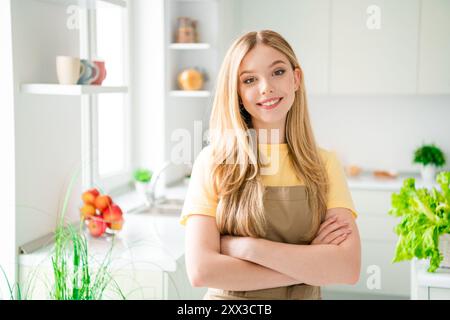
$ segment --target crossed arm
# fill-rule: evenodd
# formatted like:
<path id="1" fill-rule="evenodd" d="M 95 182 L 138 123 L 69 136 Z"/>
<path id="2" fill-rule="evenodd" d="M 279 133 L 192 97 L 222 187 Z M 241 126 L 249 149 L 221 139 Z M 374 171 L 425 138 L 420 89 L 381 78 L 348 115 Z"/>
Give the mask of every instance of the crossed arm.
<path id="1" fill-rule="evenodd" d="M 360 240 L 356 224 L 349 209 L 341 208 L 332 208 L 327 211 L 326 222 L 322 225 L 317 237 L 311 245 L 295 245 L 248 237 L 242 237 L 220 236 L 215 223 L 215 219 L 211 217 L 196 215 L 189 218 L 186 233 L 186 260 L 188 275 L 193 286 L 219 288 L 227 290 L 254 290 L 303 283 L 314 285 L 347 284 L 354 284 L 359 280 L 360 266 Z M 350 231 L 343 239 L 337 231 L 329 233 L 330 227 L 345 224 Z M 338 219 L 334 223 L 333 218 Z M 330 238 L 333 234 L 336 238 Z"/>

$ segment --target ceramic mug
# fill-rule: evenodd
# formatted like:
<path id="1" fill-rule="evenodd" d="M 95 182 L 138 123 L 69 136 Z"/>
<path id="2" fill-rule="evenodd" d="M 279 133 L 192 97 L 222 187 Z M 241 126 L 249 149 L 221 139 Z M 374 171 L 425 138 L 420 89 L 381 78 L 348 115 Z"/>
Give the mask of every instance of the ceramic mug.
<path id="1" fill-rule="evenodd" d="M 81 67 L 81 73 L 78 80 L 77 84 L 82 85 L 88 85 L 93 84 L 93 82 L 97 79 L 99 75 L 99 71 L 100 71 L 97 65 L 92 61 L 86 59 L 82 59 L 81 61 L 80 59 Z"/>
<path id="2" fill-rule="evenodd" d="M 100 60 L 96 60 L 92 62 L 97 66 L 98 71 L 99 71 L 96 78 L 93 80 L 92 85 L 101 85 L 105 78 L 106 78 L 107 72 L 105 66 L 105 62 Z"/>
<path id="3" fill-rule="evenodd" d="M 58 80 L 60 84 L 65 85 L 76 85 L 82 70 L 80 59 L 75 57 L 65 56 L 56 56 L 56 68 Z"/>

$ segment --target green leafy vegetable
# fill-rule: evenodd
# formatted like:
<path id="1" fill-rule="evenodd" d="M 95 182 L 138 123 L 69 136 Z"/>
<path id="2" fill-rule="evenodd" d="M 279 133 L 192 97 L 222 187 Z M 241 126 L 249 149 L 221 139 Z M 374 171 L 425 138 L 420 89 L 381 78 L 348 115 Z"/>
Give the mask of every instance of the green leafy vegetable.
<path id="1" fill-rule="evenodd" d="M 428 271 L 433 272 L 438 268 L 443 258 L 439 250 L 439 240 L 440 236 L 450 232 L 450 193 L 449 189 L 450 181 L 450 172 L 440 172 L 437 177 L 437 182 L 440 186 L 440 190 L 433 188 L 430 190 L 425 188 L 415 189 L 415 178 L 409 178 L 404 180 L 403 185 L 399 193 L 392 194 L 391 202 L 390 215 L 402 218 L 401 222 L 396 226 L 395 231 L 399 237 L 393 262 L 397 262 L 405 260 L 410 260 L 415 257 L 422 259 L 430 258 L 430 265 Z"/>
<path id="2" fill-rule="evenodd" d="M 419 148 L 415 150 L 414 155 L 413 163 L 419 163 L 425 165 L 434 165 L 437 167 L 442 167 L 446 162 L 445 156 L 441 149 L 433 144 L 429 145 L 424 145 Z"/>

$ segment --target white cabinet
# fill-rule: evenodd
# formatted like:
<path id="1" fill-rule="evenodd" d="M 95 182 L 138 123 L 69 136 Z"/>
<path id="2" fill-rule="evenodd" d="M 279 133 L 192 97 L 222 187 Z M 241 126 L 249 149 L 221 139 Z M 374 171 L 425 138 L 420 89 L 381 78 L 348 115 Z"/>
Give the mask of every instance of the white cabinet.
<path id="1" fill-rule="evenodd" d="M 183 254 L 177 261 L 177 266 L 175 272 L 167 272 L 165 273 L 167 280 L 167 299 L 172 300 L 202 300 L 207 291 L 207 288 L 199 287 L 194 287 L 190 284 L 186 269 L 185 261 L 185 257 Z"/>
<path id="2" fill-rule="evenodd" d="M 450 94 L 450 84 L 450 2 L 446 0 L 398 0 L 394 1 L 384 0 L 283 0 L 282 11 L 278 0 L 246 0 L 235 2 L 233 22 L 236 26 L 235 34 L 264 29 L 271 29 L 281 33 L 293 47 L 297 54 L 305 73 L 307 92 L 313 94 Z"/>
<path id="3" fill-rule="evenodd" d="M 416 93 L 418 42 L 419 0 L 342 0 L 332 1 L 331 20 L 331 94 L 411 94 Z"/>
<path id="4" fill-rule="evenodd" d="M 361 242 L 362 259 L 360 279 L 358 283 L 353 286 L 343 285 L 326 287 L 330 290 L 335 291 L 341 291 L 357 295 L 364 294 L 382 295 L 389 297 L 408 298 L 410 291 L 410 262 L 391 263 L 395 253 L 397 238 L 394 229 L 399 220 L 396 218 L 388 215 L 388 211 L 391 205 L 391 191 L 379 191 L 371 190 L 351 189 L 352 196 L 358 216 L 356 220 L 360 234 Z"/>
<path id="5" fill-rule="evenodd" d="M 132 300 L 158 300 L 167 299 L 167 285 L 168 283 L 166 275 L 163 271 L 155 271 L 144 269 L 123 268 L 118 270 L 111 271 L 111 275 L 115 283 L 110 282 L 104 292 L 103 297 L 104 300 L 119 300 L 123 299 Z M 54 287 L 54 277 L 53 270 L 49 264 L 40 264 L 32 267 L 21 265 L 19 273 L 20 285 L 23 299 L 42 300 L 50 299 L 50 293 Z M 97 276 L 97 270 L 91 268 L 91 275 Z M 121 294 L 116 288 L 120 288 Z"/>
<path id="6" fill-rule="evenodd" d="M 419 93 L 424 94 L 450 94 L 450 1 L 446 0 L 427 0 L 421 2 L 420 43 L 419 66 Z"/>
<path id="7" fill-rule="evenodd" d="M 411 299 L 416 300 L 450 300 L 450 269 L 441 267 L 432 273 L 427 271 L 429 264 L 429 260 L 420 260 L 413 258 L 411 265 Z"/>
<path id="8" fill-rule="evenodd" d="M 270 29 L 280 33 L 292 46 L 297 55 L 300 64 L 304 71 L 306 88 L 308 93 L 317 94 L 323 94 L 328 93 L 329 63 L 329 30 L 330 24 L 329 17 L 330 1 L 326 0 L 309 0 L 305 1 L 291 0 L 284 0 L 280 8 L 280 1 L 272 0 L 247 0 L 242 1 L 240 11 L 246 13 L 241 16 L 241 32 L 258 31 L 264 29 Z"/>
<path id="9" fill-rule="evenodd" d="M 430 287 L 429 290 L 429 300 L 450 300 L 450 289 L 438 288 Z"/>

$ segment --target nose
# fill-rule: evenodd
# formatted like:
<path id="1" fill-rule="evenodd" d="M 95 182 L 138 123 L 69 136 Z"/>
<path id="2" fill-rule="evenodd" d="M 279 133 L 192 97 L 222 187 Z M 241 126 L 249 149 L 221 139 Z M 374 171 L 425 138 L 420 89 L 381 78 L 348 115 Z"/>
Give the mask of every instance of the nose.
<path id="1" fill-rule="evenodd" d="M 261 85 L 260 86 L 261 95 L 265 95 L 269 93 L 273 93 L 273 89 L 272 85 L 269 80 L 262 79 L 260 82 Z"/>

